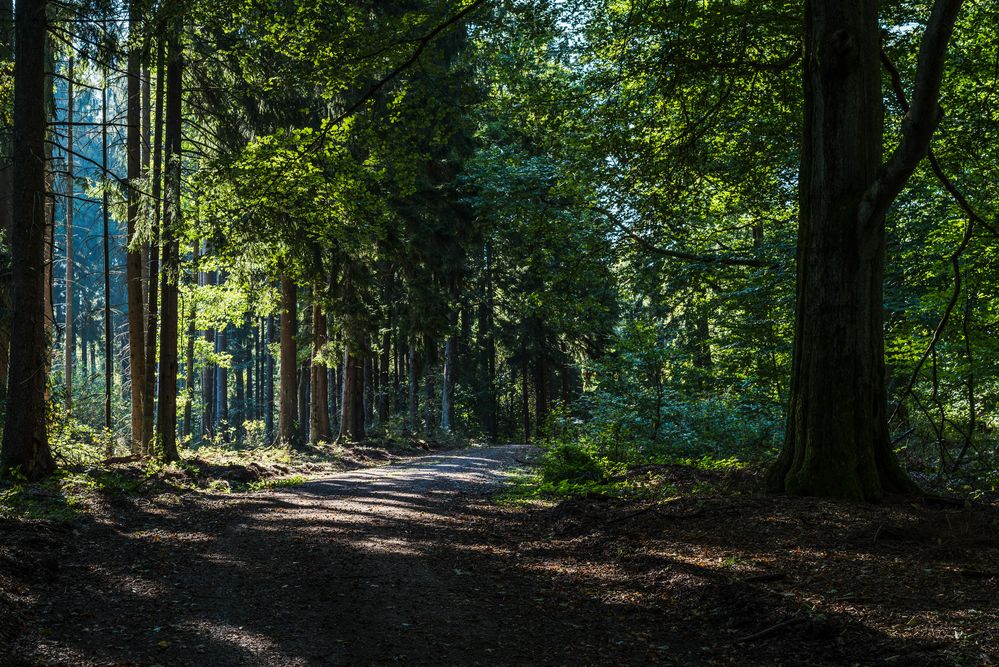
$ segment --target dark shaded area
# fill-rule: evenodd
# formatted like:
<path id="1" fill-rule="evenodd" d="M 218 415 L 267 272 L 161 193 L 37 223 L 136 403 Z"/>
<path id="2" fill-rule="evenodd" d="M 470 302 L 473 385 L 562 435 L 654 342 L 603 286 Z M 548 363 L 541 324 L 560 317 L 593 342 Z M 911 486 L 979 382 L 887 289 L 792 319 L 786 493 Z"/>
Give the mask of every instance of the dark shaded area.
<path id="1" fill-rule="evenodd" d="M 38 548 L 62 562 L 50 571 L 25 562 L 18 579 L 23 590 L 10 603 L 21 623 L 0 631 L 0 664 L 160 665 L 489 664 L 972 664 L 995 640 L 995 513 L 857 506 L 796 499 L 726 495 L 696 496 L 656 505 L 584 498 L 552 508 L 528 509 L 499 506 L 485 497 L 529 451 L 512 445 L 430 457 L 403 465 L 352 472 L 283 492 L 228 496 L 190 495 L 139 503 L 111 519 L 59 529 Z M 964 641 L 945 636 L 969 608 L 980 636 Z"/>

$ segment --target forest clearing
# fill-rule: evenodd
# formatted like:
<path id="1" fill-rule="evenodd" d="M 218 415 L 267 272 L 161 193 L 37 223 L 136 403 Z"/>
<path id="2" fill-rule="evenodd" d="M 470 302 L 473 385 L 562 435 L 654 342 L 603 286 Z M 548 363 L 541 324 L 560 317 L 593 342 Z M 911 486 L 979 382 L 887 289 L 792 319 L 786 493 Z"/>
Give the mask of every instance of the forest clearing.
<path id="1" fill-rule="evenodd" d="M 999 653 L 999 0 L 0 0 L 0 665 L 383 664 L 990 665 Z"/>

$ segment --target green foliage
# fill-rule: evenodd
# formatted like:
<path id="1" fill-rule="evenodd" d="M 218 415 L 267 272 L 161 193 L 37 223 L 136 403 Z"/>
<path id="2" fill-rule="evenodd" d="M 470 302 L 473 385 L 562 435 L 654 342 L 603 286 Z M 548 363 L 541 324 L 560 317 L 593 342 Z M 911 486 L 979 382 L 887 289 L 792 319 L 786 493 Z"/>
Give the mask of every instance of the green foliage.
<path id="1" fill-rule="evenodd" d="M 280 488 L 300 486 L 308 481 L 303 475 L 295 475 L 289 477 L 264 479 L 257 482 L 252 482 L 247 485 L 248 490 L 255 491 L 270 490 Z"/>

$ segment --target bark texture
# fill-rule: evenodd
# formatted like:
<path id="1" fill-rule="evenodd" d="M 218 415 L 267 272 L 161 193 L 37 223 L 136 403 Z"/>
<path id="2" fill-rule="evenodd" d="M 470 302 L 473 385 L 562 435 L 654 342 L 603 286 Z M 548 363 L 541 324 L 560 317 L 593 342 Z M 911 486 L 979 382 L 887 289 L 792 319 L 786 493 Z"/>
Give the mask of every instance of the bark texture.
<path id="1" fill-rule="evenodd" d="M 19 0 L 16 7 L 16 43 L 12 169 L 13 176 L 12 275 L 12 298 L 13 314 L 11 332 L 8 399 L 2 448 L 0 452 L 0 470 L 7 471 L 14 469 L 29 479 L 37 479 L 50 473 L 55 467 L 47 438 L 45 390 L 47 379 L 48 346 L 45 337 L 44 307 L 45 197 L 45 78 L 46 14 L 47 3 L 43 0 Z"/>
<path id="2" fill-rule="evenodd" d="M 165 132 L 167 163 L 165 183 L 166 198 L 163 219 L 163 267 L 161 283 L 162 307 L 160 335 L 159 399 L 157 432 L 160 440 L 161 456 L 165 461 L 179 460 L 177 444 L 178 310 L 179 248 L 177 233 L 180 222 L 182 125 L 182 58 L 180 40 L 180 16 L 168 38 L 167 51 Z"/>
<path id="3" fill-rule="evenodd" d="M 296 337 L 297 315 L 297 287 L 291 279 L 285 276 L 281 280 L 280 359 L 279 438 L 286 445 L 297 445 L 297 421 L 298 415 L 296 374 L 297 376 L 297 352 Z"/>
<path id="4" fill-rule="evenodd" d="M 914 492 L 918 490 L 899 465 L 889 442 L 883 347 L 882 290 L 885 250 L 884 218 L 886 212 L 925 153 L 939 115 L 937 103 L 946 47 L 961 2 L 952 0 L 937 0 L 923 38 L 912 108 L 902 128 L 902 138 L 888 161 L 882 164 L 883 112 L 880 64 L 880 37 L 877 0 L 810 0 L 806 4 L 804 77 L 805 121 L 801 153 L 796 320 L 791 392 L 785 448 L 768 476 L 770 488 L 797 494 L 875 500 L 887 492 Z"/>

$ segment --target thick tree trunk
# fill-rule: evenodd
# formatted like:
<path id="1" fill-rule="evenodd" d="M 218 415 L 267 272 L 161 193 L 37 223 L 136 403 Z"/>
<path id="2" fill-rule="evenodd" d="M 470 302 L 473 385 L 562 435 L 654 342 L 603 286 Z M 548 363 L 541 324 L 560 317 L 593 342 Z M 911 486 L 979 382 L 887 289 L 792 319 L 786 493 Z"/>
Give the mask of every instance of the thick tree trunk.
<path id="1" fill-rule="evenodd" d="M 176 439 L 177 429 L 178 325 L 179 233 L 181 205 L 182 109 L 182 57 L 180 41 L 181 21 L 179 15 L 168 37 L 165 128 L 167 161 L 165 194 L 166 198 L 163 221 L 163 276 L 161 281 L 162 309 L 160 337 L 159 397 L 157 431 L 160 442 L 162 458 L 168 462 L 180 459 Z"/>
<path id="2" fill-rule="evenodd" d="M 126 273 L 131 411 L 131 445 L 133 453 L 147 455 L 145 419 L 145 403 L 153 398 L 147 395 L 145 330 L 146 322 L 143 312 L 143 266 L 142 247 L 135 241 L 140 201 L 137 183 L 141 176 L 141 70 L 139 45 L 133 40 L 129 45 L 127 60 L 127 86 L 126 141 L 128 190 L 127 195 L 127 236 Z M 129 2 L 129 24 L 131 32 L 137 32 L 140 8 L 135 0 Z"/>
<path id="3" fill-rule="evenodd" d="M 310 412 L 310 442 L 314 445 L 331 440 L 328 400 L 327 367 L 319 362 L 320 356 L 327 341 L 327 318 L 316 298 L 313 307 L 313 341 L 311 370 L 312 374 Z"/>
<path id="4" fill-rule="evenodd" d="M 13 230 L 14 173 L 13 164 L 13 134 L 11 126 L 0 127 L 0 229 L 4 234 L 4 241 L 9 251 L 12 244 Z M 9 360 L 11 327 L 12 296 L 11 275 L 5 270 L 0 273 L 0 399 L 5 401 L 9 370 Z M 0 61 L 14 61 L 14 7 L 13 0 L 0 0 Z M 10 256 L 3 258 L 5 264 L 10 263 Z"/>
<path id="5" fill-rule="evenodd" d="M 343 390 L 341 405 L 341 427 L 338 440 L 344 444 L 360 442 L 365 439 L 365 422 L 364 415 L 363 382 L 364 366 L 362 358 L 354 354 L 348 349 L 344 351 Z"/>
<path id="6" fill-rule="evenodd" d="M 12 251 L 12 294 L 13 316 L 11 332 L 8 399 L 2 448 L 0 452 L 0 471 L 14 470 L 30 479 L 37 479 L 50 473 L 55 467 L 47 438 L 45 391 L 47 381 L 48 347 L 45 338 L 44 303 L 45 177 L 45 94 L 46 2 L 42 0 L 18 0 L 16 8 L 16 42 L 12 168 L 13 172 L 13 224 L 11 241 Z"/>
<path id="7" fill-rule="evenodd" d="M 282 276 L 281 281 L 280 355 L 279 438 L 285 446 L 295 446 L 299 445 L 296 424 L 298 418 L 296 373 L 297 369 L 297 349 L 296 338 L 297 316 L 297 286 L 288 276 Z"/>
<path id="8" fill-rule="evenodd" d="M 806 4 L 804 83 L 805 112 L 799 183 L 800 208 L 797 263 L 798 271 L 793 368 L 785 447 L 767 479 L 771 489 L 801 494 L 873 500 L 888 492 L 916 492 L 916 488 L 897 462 L 889 440 L 883 351 L 882 290 L 885 249 L 884 215 L 925 153 L 939 115 L 937 102 L 945 52 L 961 1 L 937 0 L 923 38 L 912 108 L 903 124 L 901 141 L 888 162 L 882 165 L 883 109 L 881 84 L 878 3 L 874 0 L 809 0 Z"/>

